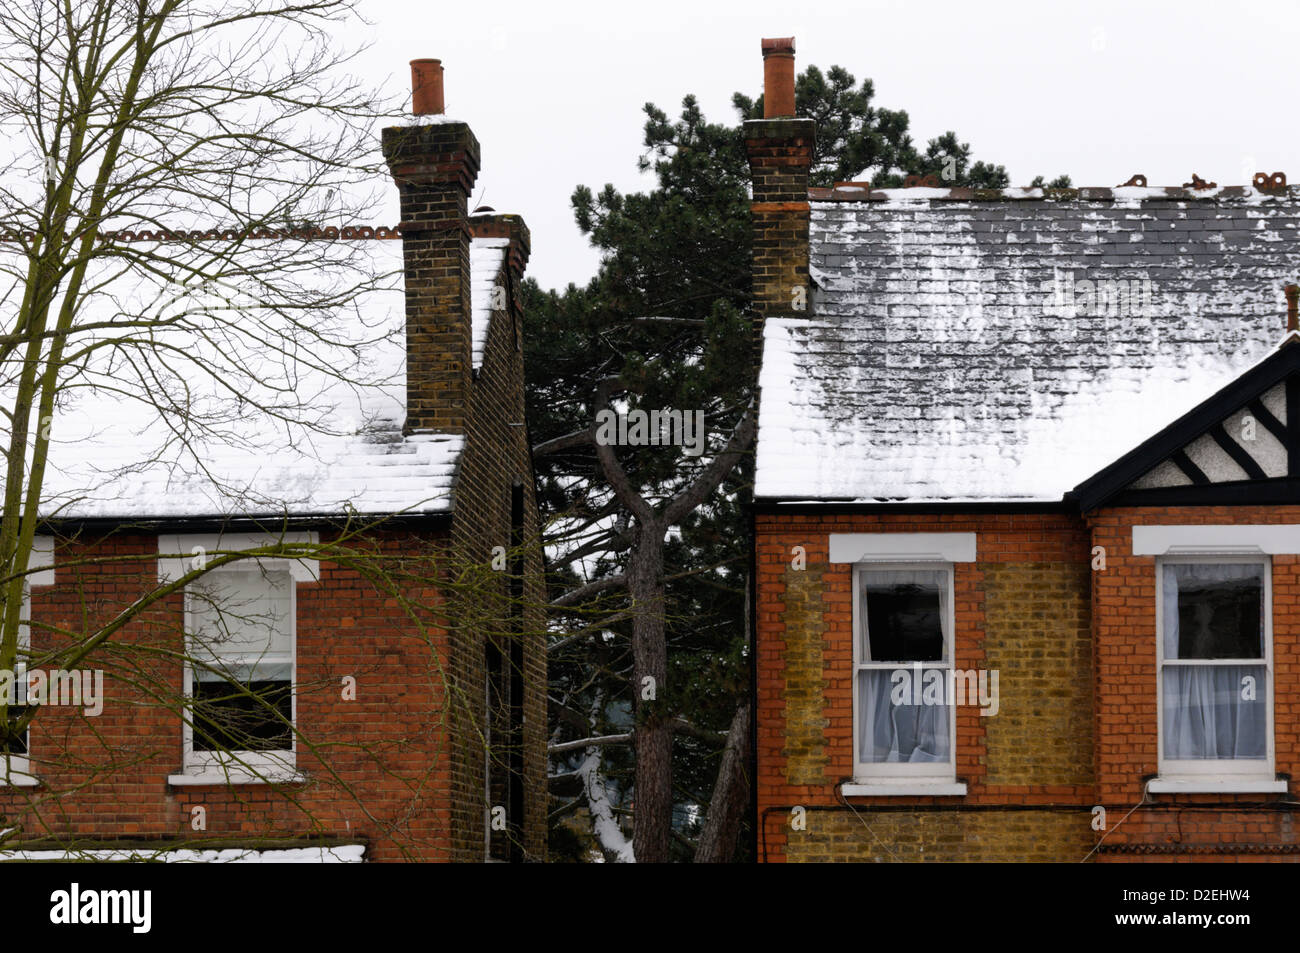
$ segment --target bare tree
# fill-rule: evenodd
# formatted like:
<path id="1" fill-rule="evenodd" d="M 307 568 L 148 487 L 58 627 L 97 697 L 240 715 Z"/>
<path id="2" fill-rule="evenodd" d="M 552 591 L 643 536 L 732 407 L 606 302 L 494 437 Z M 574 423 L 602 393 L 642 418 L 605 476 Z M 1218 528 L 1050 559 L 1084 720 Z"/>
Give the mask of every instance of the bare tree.
<path id="1" fill-rule="evenodd" d="M 269 466 L 267 433 L 295 460 L 322 460 L 330 439 L 391 428 L 396 413 L 390 389 L 402 346 L 401 306 L 375 316 L 364 305 L 372 294 L 400 289 L 400 257 L 372 253 L 399 243 L 348 240 L 398 237 L 352 224 L 367 221 L 387 180 L 375 133 L 384 120 L 398 121 L 394 105 L 346 74 L 353 53 L 335 48 L 340 25 L 356 21 L 355 0 L 14 0 L 0 14 L 0 118 L 6 174 L 0 186 L 0 411 L 3 415 L 3 511 L 0 515 L 0 671 L 41 664 L 69 668 L 91 658 L 148 702 L 178 712 L 215 747 L 230 746 L 239 724 L 204 725 L 193 695 L 179 693 L 170 674 L 178 663 L 215 672 L 211 654 L 177 638 L 123 639 L 130 625 L 145 625 L 170 596 L 192 598 L 210 572 L 240 561 L 323 559 L 354 570 L 428 632 L 446 611 L 448 578 L 459 573 L 436 553 L 399 561 L 368 546 L 380 522 L 349 514 L 346 487 L 329 496 L 221 467 L 215 448 Z M 204 554 L 200 562 L 108 613 L 85 610 L 75 625 L 32 624 L 42 648 L 30 646 L 21 612 L 39 524 L 116 512 L 113 502 L 127 487 L 159 486 L 155 512 L 268 513 L 269 544 Z M 291 504 L 324 503 L 343 516 L 333 536 L 307 545 L 283 534 Z M 258 691 L 226 711 L 256 712 L 250 724 L 283 721 L 283 696 Z M 27 730 L 39 709 L 11 707 L 0 697 L 0 725 L 7 743 Z M 96 539 L 76 541 L 79 563 L 106 565 L 145 557 L 94 554 Z M 217 630 L 251 624 L 237 606 L 212 603 Z M 428 678 L 445 687 L 432 650 Z"/>

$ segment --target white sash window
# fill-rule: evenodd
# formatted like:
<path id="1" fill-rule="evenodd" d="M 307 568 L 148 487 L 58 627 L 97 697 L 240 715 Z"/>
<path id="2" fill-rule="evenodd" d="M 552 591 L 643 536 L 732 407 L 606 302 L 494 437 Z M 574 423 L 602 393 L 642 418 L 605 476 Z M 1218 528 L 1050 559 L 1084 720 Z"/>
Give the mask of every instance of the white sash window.
<path id="1" fill-rule="evenodd" d="M 1271 565 L 1268 558 L 1203 557 L 1195 559 L 1159 559 L 1160 775 L 1164 778 L 1216 775 L 1245 776 L 1263 780 L 1273 780 L 1271 610 Z"/>

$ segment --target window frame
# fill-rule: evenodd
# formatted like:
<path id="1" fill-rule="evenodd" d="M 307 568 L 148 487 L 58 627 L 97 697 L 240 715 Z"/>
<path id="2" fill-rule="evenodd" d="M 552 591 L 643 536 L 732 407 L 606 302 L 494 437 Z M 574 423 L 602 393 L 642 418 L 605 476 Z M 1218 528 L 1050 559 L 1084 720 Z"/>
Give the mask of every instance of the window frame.
<path id="1" fill-rule="evenodd" d="M 24 651 L 31 653 L 31 584 L 30 579 L 23 579 L 18 642 L 18 656 L 15 660 L 14 673 L 15 688 L 25 697 L 28 663 L 22 656 Z M 3 766 L 4 775 L 0 779 L 0 784 L 4 784 L 12 776 L 31 776 L 31 727 L 29 723 L 26 733 L 26 753 L 21 755 L 7 754 L 0 756 Z"/>
<path id="2" fill-rule="evenodd" d="M 254 775 L 246 780 L 275 779 L 286 772 L 292 774 L 296 771 L 298 714 L 297 613 L 297 580 L 288 559 L 256 558 L 231 562 L 209 570 L 184 588 L 184 658 L 182 687 L 187 706 L 182 715 L 182 774 L 188 776 L 206 776 L 216 774 Z M 191 587 L 198 582 L 223 573 L 232 574 L 236 571 L 246 571 L 251 567 L 261 572 L 282 572 L 287 575 L 289 598 L 289 649 L 291 725 L 290 745 L 287 750 L 264 751 L 236 750 L 228 752 L 214 751 L 195 751 L 193 742 L 194 730 L 188 705 L 192 704 L 195 669 L 191 662 L 190 633 L 194 630 L 193 597 Z M 266 654 L 258 655 L 252 664 L 285 664 L 278 653 L 270 660 Z"/>
<path id="3" fill-rule="evenodd" d="M 852 732 L 854 781 L 872 784 L 952 784 L 956 779 L 956 706 L 949 698 L 949 759 L 945 762 L 910 763 L 862 761 L 861 738 L 860 676 L 861 671 L 911 669 L 914 663 L 874 662 L 861 658 L 866 648 L 866 620 L 861 602 L 863 574 L 874 572 L 939 571 L 944 572 L 948 595 L 946 627 L 943 664 L 919 663 L 923 668 L 938 668 L 951 672 L 955 670 L 956 621 L 955 616 L 955 563 L 946 561 L 900 562 L 855 562 L 852 574 L 852 624 L 853 656 L 851 676 L 852 702 Z M 945 692 L 952 679 L 950 675 L 944 685 Z"/>
<path id="4" fill-rule="evenodd" d="M 34 536 L 28 562 L 28 572 L 23 581 L 22 598 L 20 609 L 19 651 L 31 651 L 32 590 L 36 586 L 51 586 L 55 584 L 53 536 Z M 27 731 L 25 755 L 0 754 L 0 786 L 30 787 L 39 783 L 31 771 L 31 752 L 32 734 L 30 724 Z M 28 664 L 26 660 L 16 659 L 14 673 L 15 685 L 22 684 L 25 695 Z"/>
<path id="5" fill-rule="evenodd" d="M 1238 782 L 1273 782 L 1275 778 L 1275 736 L 1272 585 L 1273 565 L 1271 555 L 1263 553 L 1243 554 L 1168 554 L 1155 557 L 1155 572 L 1157 759 L 1158 779 L 1163 782 L 1200 782 L 1216 780 Z M 1262 614 L 1263 659 L 1181 660 L 1190 666 L 1239 665 L 1263 665 L 1265 670 L 1266 740 L 1266 758 L 1261 761 L 1254 759 L 1169 759 L 1165 758 L 1164 676 L 1166 664 L 1164 641 L 1164 566 L 1175 564 L 1247 564 L 1263 566 L 1264 588 Z"/>

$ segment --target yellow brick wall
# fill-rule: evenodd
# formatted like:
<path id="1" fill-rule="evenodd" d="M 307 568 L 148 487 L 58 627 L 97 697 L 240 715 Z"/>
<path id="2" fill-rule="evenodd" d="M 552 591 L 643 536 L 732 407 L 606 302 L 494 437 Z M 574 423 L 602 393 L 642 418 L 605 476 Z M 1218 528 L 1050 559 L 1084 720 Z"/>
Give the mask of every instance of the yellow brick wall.
<path id="1" fill-rule="evenodd" d="M 1096 842 L 1090 828 L 1090 814 L 1082 811 L 953 811 L 927 812 L 873 811 L 861 807 L 856 812 L 845 810 L 809 810 L 806 816 L 807 831 L 789 831 L 786 840 L 786 856 L 789 862 L 1079 862 Z"/>
<path id="2" fill-rule="evenodd" d="M 830 760 L 826 748 L 825 687 L 823 652 L 826 628 L 822 595 L 824 566 L 810 566 L 801 572 L 791 569 L 786 571 L 784 600 L 787 625 L 785 658 L 786 684 L 784 692 L 786 733 L 784 751 L 790 784 L 824 785 Z"/>
<path id="3" fill-rule="evenodd" d="M 1092 750 L 1093 689 L 1089 594 L 1089 566 L 1075 563 L 1006 563 L 982 565 L 985 597 L 985 648 L 987 668 L 999 672 L 999 712 L 985 719 L 987 751 L 987 784 L 1088 784 L 1094 781 Z"/>

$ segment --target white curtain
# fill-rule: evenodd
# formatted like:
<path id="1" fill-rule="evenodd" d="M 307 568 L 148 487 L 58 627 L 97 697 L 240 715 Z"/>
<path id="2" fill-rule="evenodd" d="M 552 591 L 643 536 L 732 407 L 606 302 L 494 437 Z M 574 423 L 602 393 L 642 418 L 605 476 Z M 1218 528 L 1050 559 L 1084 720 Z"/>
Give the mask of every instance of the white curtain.
<path id="1" fill-rule="evenodd" d="M 1166 665 L 1164 673 L 1163 698 L 1164 702 L 1165 758 L 1175 760 L 1227 759 L 1262 759 L 1266 757 L 1266 668 L 1261 665 Z M 1249 685 L 1248 677 L 1254 681 L 1255 701 L 1242 699 Z"/>
<path id="2" fill-rule="evenodd" d="M 945 665 L 914 667 L 911 659 L 878 659 L 901 664 L 896 667 L 865 669 L 858 672 L 859 723 L 860 729 L 859 748 L 863 762 L 923 763 L 949 761 L 951 757 L 950 718 L 947 693 L 951 638 L 947 572 L 942 570 L 883 570 L 862 573 L 860 594 L 862 659 L 872 660 L 866 609 L 870 589 L 916 586 L 937 592 Z M 925 674 L 933 669 L 941 673 L 944 692 L 942 704 L 912 704 L 914 684 L 919 675 L 923 681 L 916 689 L 918 695 L 923 692 Z M 894 704 L 893 672 L 906 669 L 908 675 L 901 704 Z"/>
<path id="3" fill-rule="evenodd" d="M 1264 664 L 1165 664 L 1163 674 L 1164 758 L 1173 760 L 1262 759 L 1267 757 L 1267 670 Z M 1215 646 L 1232 638 L 1214 630 L 1210 613 L 1202 610 L 1183 620 L 1179 611 L 1179 590 L 1219 583 L 1227 587 L 1246 585 L 1257 579 L 1262 595 L 1264 565 L 1245 563 L 1190 563 L 1165 565 L 1162 582 L 1164 658 L 1215 658 Z M 1195 626 L 1195 631 L 1180 631 L 1181 625 Z"/>
<path id="4" fill-rule="evenodd" d="M 950 760 L 950 718 L 946 695 L 944 704 L 911 704 L 911 682 L 917 674 L 909 668 L 908 691 L 903 704 L 893 705 L 892 669 L 867 669 L 859 672 L 859 703 L 862 709 L 860 748 L 862 762 L 887 762 L 904 763 L 945 762 Z M 934 669 L 922 668 L 922 674 L 932 670 L 941 671 L 946 692 L 947 668 Z"/>

